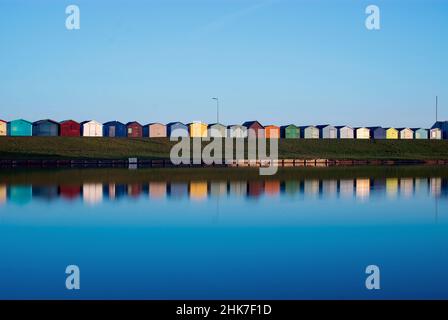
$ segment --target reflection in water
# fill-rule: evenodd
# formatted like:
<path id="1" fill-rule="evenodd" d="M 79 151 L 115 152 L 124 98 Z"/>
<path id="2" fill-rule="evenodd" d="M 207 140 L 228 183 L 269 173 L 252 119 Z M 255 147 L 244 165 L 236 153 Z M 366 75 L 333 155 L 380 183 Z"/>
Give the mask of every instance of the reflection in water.
<path id="1" fill-rule="evenodd" d="M 370 193 L 370 179 L 362 178 L 358 179 L 356 179 L 356 185 L 355 183 L 356 193 L 356 197 L 362 200 L 366 199 L 369 197 Z"/>
<path id="2" fill-rule="evenodd" d="M 150 198 L 155 199 L 162 198 L 166 196 L 167 188 L 167 183 L 163 181 L 164 182 L 150 182 L 149 185 L 149 194 Z"/>
<path id="3" fill-rule="evenodd" d="M 234 197 L 257 198 L 263 196 L 275 196 L 283 194 L 293 198 L 301 194 L 310 198 L 332 198 L 336 197 L 348 199 L 355 197 L 362 200 L 367 199 L 371 196 L 387 196 L 390 200 L 398 197 L 407 198 L 412 197 L 416 194 L 429 194 L 434 197 L 448 197 L 448 178 L 433 177 L 431 178 L 379 178 L 371 179 L 367 178 L 347 179 L 321 179 L 289 180 L 283 181 L 271 179 L 264 180 L 234 180 L 226 181 L 222 180 L 200 181 L 153 181 L 145 183 L 134 183 L 128 184 L 109 182 L 86 182 L 81 185 L 72 184 L 48 185 L 38 185 L 0 184 L 0 204 L 8 202 L 16 204 L 27 204 L 33 199 L 52 201 L 59 198 L 69 201 L 73 201 L 80 198 L 87 204 L 95 204 L 107 200 L 118 200 L 122 198 L 137 198 L 143 195 L 151 199 L 159 199 L 167 197 L 172 199 L 189 198 L 193 200 L 202 200 L 208 197 L 221 197 L 230 196 Z"/>
<path id="4" fill-rule="evenodd" d="M 7 196 L 7 192 L 6 185 L 2 184 L 0 184 L 0 204 L 5 203 L 6 201 Z"/>

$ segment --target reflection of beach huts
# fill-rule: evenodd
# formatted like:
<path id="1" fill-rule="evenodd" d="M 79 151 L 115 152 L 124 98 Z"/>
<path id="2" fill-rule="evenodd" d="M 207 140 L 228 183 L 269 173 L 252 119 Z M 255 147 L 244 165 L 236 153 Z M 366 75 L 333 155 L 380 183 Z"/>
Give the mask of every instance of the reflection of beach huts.
<path id="1" fill-rule="evenodd" d="M 442 139 L 442 133 L 441 129 L 437 128 L 433 128 L 431 129 L 430 130 L 430 139 L 433 140 L 438 140 Z"/>
<path id="2" fill-rule="evenodd" d="M 395 140 L 399 138 L 399 134 L 398 130 L 392 127 L 388 127 L 390 128 L 386 128 L 386 139 Z"/>
<path id="3" fill-rule="evenodd" d="M 126 124 L 127 136 L 127 137 L 134 138 L 142 137 L 143 132 L 143 128 L 141 124 L 140 123 L 136 121 L 131 121 L 133 122 L 129 122 Z"/>
<path id="4" fill-rule="evenodd" d="M 32 194 L 33 198 L 37 198 L 49 201 L 57 198 L 58 196 L 58 186 L 56 185 L 34 185 L 32 189 Z"/>
<path id="5" fill-rule="evenodd" d="M 167 126 L 163 124 L 159 123 L 152 123 L 145 125 L 143 128 L 143 135 L 144 137 L 157 138 L 162 138 L 167 137 Z"/>
<path id="6" fill-rule="evenodd" d="M 103 125 L 98 122 L 94 120 L 91 120 L 87 121 L 81 122 L 81 135 L 85 137 L 102 137 L 103 135 Z"/>
<path id="7" fill-rule="evenodd" d="M 337 195 L 337 180 L 331 179 L 326 179 L 321 182 L 321 194 L 325 197 L 332 197 L 336 195 Z"/>
<path id="8" fill-rule="evenodd" d="M 12 185 L 7 188 L 7 198 L 9 202 L 16 204 L 23 205 L 28 203 L 31 202 L 32 198 L 32 186 L 30 185 Z"/>
<path id="9" fill-rule="evenodd" d="M 61 122 L 60 123 L 60 136 L 73 137 L 78 137 L 82 134 L 81 133 L 80 123 L 77 122 L 73 120 L 65 120 Z"/>
<path id="10" fill-rule="evenodd" d="M 167 189 L 167 185 L 165 181 L 153 181 L 149 183 L 149 197 L 153 199 L 155 199 L 162 198 L 166 196 Z"/>
<path id="11" fill-rule="evenodd" d="M 352 127 L 348 126 L 336 126 L 337 134 L 337 138 L 340 139 L 354 139 L 354 130 Z"/>
<path id="12" fill-rule="evenodd" d="M 288 180 L 284 182 L 282 187 L 281 190 L 286 194 L 290 196 L 294 196 L 298 194 L 300 190 L 300 181 L 296 180 Z"/>
<path id="13" fill-rule="evenodd" d="M 434 125 L 430 128 L 432 129 L 436 129 L 436 128 L 440 130 L 441 132 L 441 139 L 448 139 L 448 121 L 438 121 L 434 123 Z"/>
<path id="14" fill-rule="evenodd" d="M 268 139 L 279 139 L 280 137 L 280 129 L 278 126 L 272 125 L 268 125 L 266 126 L 265 127 L 265 137 Z"/>
<path id="15" fill-rule="evenodd" d="M 210 184 L 210 195 L 213 196 L 219 196 L 217 197 L 223 196 L 227 194 L 227 181 L 211 181 Z"/>
<path id="16" fill-rule="evenodd" d="M 188 128 L 189 126 L 189 133 L 191 138 L 198 138 L 207 137 L 207 124 L 200 122 L 191 122 L 193 123 L 189 123 Z"/>
<path id="17" fill-rule="evenodd" d="M 229 189 L 230 195 L 237 196 L 246 196 L 247 192 L 247 185 L 246 181 L 237 181 L 233 180 L 229 182 Z"/>
<path id="18" fill-rule="evenodd" d="M 59 192 L 62 198 L 69 200 L 71 200 L 75 199 L 79 197 L 81 193 L 81 186 L 77 185 L 61 185 L 59 188 Z"/>
<path id="19" fill-rule="evenodd" d="M 339 182 L 339 195 L 344 198 L 349 198 L 353 197 L 354 186 L 354 182 L 353 179 L 341 179 Z"/>
<path id="20" fill-rule="evenodd" d="M 322 139 L 337 139 L 337 128 L 331 125 L 326 124 L 324 125 L 317 125 L 316 127 L 319 131 L 319 138 Z"/>
<path id="21" fill-rule="evenodd" d="M 442 179 L 439 177 L 434 177 L 430 178 L 430 191 L 431 195 L 435 197 L 439 197 L 441 195 L 442 187 Z"/>
<path id="22" fill-rule="evenodd" d="M 184 124 L 180 122 L 172 122 L 167 124 L 167 133 L 169 137 L 189 137 L 189 133 L 187 125 Z"/>
<path id="23" fill-rule="evenodd" d="M 128 196 L 135 198 L 139 197 L 141 195 L 142 191 L 142 185 L 139 183 L 135 183 L 131 184 L 128 184 L 127 186 Z"/>
<path id="24" fill-rule="evenodd" d="M 168 189 L 168 194 L 170 198 L 175 198 L 173 199 L 180 198 L 181 198 L 187 195 L 188 195 L 188 184 L 184 182 L 173 182 L 169 184 Z"/>
<path id="25" fill-rule="evenodd" d="M 248 196 L 252 198 L 256 198 L 262 195 L 264 189 L 264 185 L 263 181 L 253 180 L 252 180 L 248 182 Z"/>
<path id="26" fill-rule="evenodd" d="M 101 183 L 84 183 L 82 189 L 82 191 L 83 201 L 88 204 L 95 204 L 101 202 L 103 198 L 103 187 Z"/>
<path id="27" fill-rule="evenodd" d="M 106 137 L 126 137 L 127 135 L 126 126 L 124 123 L 117 121 L 110 121 L 103 124 L 103 136 Z"/>
<path id="28" fill-rule="evenodd" d="M 280 132 L 281 138 L 290 139 L 299 139 L 300 137 L 300 128 L 292 124 L 284 126 L 282 126 L 280 128 Z"/>
<path id="29" fill-rule="evenodd" d="M 370 137 L 373 139 L 386 139 L 386 130 L 383 128 L 379 126 L 374 126 L 376 127 L 371 127 L 367 128 L 370 130 Z"/>
<path id="30" fill-rule="evenodd" d="M 264 184 L 264 191 L 266 195 L 271 196 L 275 196 L 280 194 L 280 181 L 275 179 L 276 180 L 266 180 Z"/>
<path id="31" fill-rule="evenodd" d="M 7 123 L 7 132 L 8 136 L 32 136 L 32 123 L 26 120 L 22 119 L 16 119 L 18 120 L 14 120 Z"/>
<path id="32" fill-rule="evenodd" d="M 411 130 L 413 131 L 414 135 L 414 139 L 427 139 L 429 138 L 429 134 L 427 129 L 421 128 L 412 128 Z"/>
<path id="33" fill-rule="evenodd" d="M 378 194 L 381 192 L 385 192 L 386 190 L 386 179 L 382 178 L 373 178 L 375 179 L 371 179 L 371 184 L 370 188 L 373 192 L 374 194 Z"/>
<path id="34" fill-rule="evenodd" d="M 412 130 L 409 128 L 397 128 L 397 129 L 399 133 L 399 139 L 405 139 L 405 140 L 409 139 L 413 139 L 414 134 Z"/>
<path id="35" fill-rule="evenodd" d="M 6 202 L 7 196 L 7 189 L 5 184 L 0 184 L 0 204 L 2 204 Z"/>
<path id="36" fill-rule="evenodd" d="M 429 190 L 429 182 L 428 178 L 415 178 L 414 181 L 414 190 L 416 194 L 427 194 Z"/>
<path id="37" fill-rule="evenodd" d="M 404 196 L 405 197 L 411 197 L 413 193 L 413 179 L 411 178 L 401 178 L 399 181 L 399 185 L 400 195 Z"/>
<path id="38" fill-rule="evenodd" d="M 364 127 L 358 127 L 354 129 L 355 135 L 355 139 L 370 139 L 370 130 L 368 128 Z"/>
<path id="39" fill-rule="evenodd" d="M 319 139 L 319 130 L 317 127 L 310 125 L 312 126 L 301 126 L 300 129 L 300 136 L 305 139 Z"/>
<path id="40" fill-rule="evenodd" d="M 247 128 L 241 125 L 231 125 L 227 127 L 228 137 L 231 138 L 247 138 Z"/>
<path id="41" fill-rule="evenodd" d="M 215 124 L 210 124 L 208 127 L 208 136 L 212 138 L 226 138 L 227 136 L 227 127 L 219 123 L 213 123 Z"/>
<path id="42" fill-rule="evenodd" d="M 7 122 L 3 120 L 0 119 L 0 136 L 6 136 L 7 134 Z"/>
<path id="43" fill-rule="evenodd" d="M 370 179 L 366 178 L 359 178 L 355 180 L 355 183 L 356 197 L 360 199 L 364 199 L 369 197 L 370 193 Z"/>
<path id="44" fill-rule="evenodd" d="M 265 130 L 261 123 L 257 121 L 247 121 L 243 123 L 243 125 L 247 131 L 247 136 L 250 138 L 265 138 Z"/>
<path id="45" fill-rule="evenodd" d="M 319 180 L 315 179 L 306 179 L 304 182 L 304 194 L 307 196 L 314 196 L 318 195 L 319 191 Z"/>
<path id="46" fill-rule="evenodd" d="M 59 123 L 55 121 L 48 119 L 44 119 L 46 120 L 41 120 L 34 122 L 33 123 L 33 127 L 32 132 L 33 136 L 58 136 L 59 134 Z"/>
<path id="47" fill-rule="evenodd" d="M 207 196 L 207 192 L 208 188 L 207 183 L 206 181 L 191 181 L 190 184 L 190 198 L 194 200 L 202 200 L 206 198 Z"/>
<path id="48" fill-rule="evenodd" d="M 398 178 L 387 178 L 386 181 L 386 193 L 388 197 L 393 198 L 397 196 L 398 192 L 399 182 Z"/>

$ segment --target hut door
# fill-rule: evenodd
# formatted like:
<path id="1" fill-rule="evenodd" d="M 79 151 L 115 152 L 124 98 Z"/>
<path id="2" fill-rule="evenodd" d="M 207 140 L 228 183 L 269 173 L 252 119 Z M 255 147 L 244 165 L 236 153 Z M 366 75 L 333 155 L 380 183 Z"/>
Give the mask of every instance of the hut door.
<path id="1" fill-rule="evenodd" d="M 109 129 L 109 137 L 115 137 L 116 135 L 116 128 L 115 126 L 111 126 Z"/>

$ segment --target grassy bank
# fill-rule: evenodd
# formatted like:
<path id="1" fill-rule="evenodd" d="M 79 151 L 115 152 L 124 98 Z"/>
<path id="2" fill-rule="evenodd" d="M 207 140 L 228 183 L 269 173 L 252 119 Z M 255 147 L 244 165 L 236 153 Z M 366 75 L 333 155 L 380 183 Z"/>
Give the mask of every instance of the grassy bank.
<path id="1" fill-rule="evenodd" d="M 48 137 L 0 137 L 0 159 L 124 159 L 130 157 L 136 157 L 144 159 L 152 159 L 169 158 L 169 152 L 174 143 L 166 139 L 132 138 L 134 139 L 120 138 Z M 279 144 L 279 158 L 288 159 L 294 158 L 307 159 L 323 158 L 330 159 L 386 159 L 409 160 L 442 159 L 448 159 L 448 141 L 412 140 L 323 140 L 300 140 L 280 139 Z"/>

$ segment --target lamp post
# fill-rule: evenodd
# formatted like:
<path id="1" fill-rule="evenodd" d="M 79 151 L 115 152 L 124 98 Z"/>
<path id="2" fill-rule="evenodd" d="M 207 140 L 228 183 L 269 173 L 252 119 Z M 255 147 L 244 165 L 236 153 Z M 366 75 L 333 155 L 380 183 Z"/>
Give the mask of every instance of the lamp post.
<path id="1" fill-rule="evenodd" d="M 216 107 L 217 119 L 217 123 L 219 123 L 219 98 L 215 97 L 211 99 L 216 100 Z"/>

